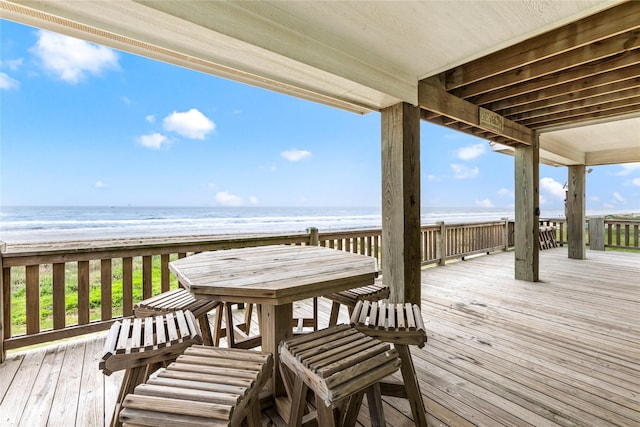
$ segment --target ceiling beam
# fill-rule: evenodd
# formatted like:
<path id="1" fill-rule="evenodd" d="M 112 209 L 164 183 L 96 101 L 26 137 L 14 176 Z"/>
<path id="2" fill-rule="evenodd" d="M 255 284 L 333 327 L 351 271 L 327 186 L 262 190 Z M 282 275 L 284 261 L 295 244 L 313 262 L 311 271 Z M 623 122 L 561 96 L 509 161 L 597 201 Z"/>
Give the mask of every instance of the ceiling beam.
<path id="1" fill-rule="evenodd" d="M 640 143 L 639 146 L 627 148 L 606 150 L 594 152 L 586 152 L 586 165 L 589 166 L 612 164 L 619 164 L 622 157 L 626 163 L 640 162 Z"/>
<path id="2" fill-rule="evenodd" d="M 533 131 L 521 125 L 487 110 L 481 108 L 476 105 L 448 93 L 441 87 L 437 85 L 433 79 L 421 81 L 418 88 L 418 103 L 421 108 L 430 111 L 446 116 L 467 124 L 484 130 L 494 134 L 503 136 L 511 140 L 527 145 L 532 145 L 534 136 Z"/>
<path id="3" fill-rule="evenodd" d="M 555 86 L 568 83 L 573 81 L 577 87 L 583 79 L 595 76 L 601 74 L 611 73 L 629 67 L 633 67 L 640 64 L 640 54 L 635 51 L 629 51 L 609 58 L 566 70 L 558 73 L 542 77 L 519 84 L 500 89 L 471 98 L 470 101 L 477 105 L 483 105 L 529 93 L 535 92 Z"/>
<path id="4" fill-rule="evenodd" d="M 534 109 L 521 113 L 508 116 L 504 116 L 520 123 L 524 120 L 538 118 L 544 120 L 551 115 L 551 119 L 556 114 L 565 112 L 568 110 L 575 110 L 578 112 L 582 109 L 588 107 L 596 107 L 615 102 L 621 103 L 617 107 L 627 104 L 636 104 L 639 96 L 640 98 L 640 86 L 636 86 L 631 88 L 598 96 L 595 96 L 568 102 L 558 105 Z"/>
<path id="5" fill-rule="evenodd" d="M 533 101 L 529 103 L 517 104 L 513 107 L 501 110 L 489 108 L 513 120 L 515 115 L 562 105 L 566 103 L 573 102 L 610 95 L 614 95 L 618 92 L 624 92 L 631 89 L 640 89 L 640 67 L 638 67 L 638 77 L 633 77 L 633 81 L 623 80 L 600 86 L 591 87 L 573 92 L 572 91 L 555 96 L 546 98 L 542 96 L 537 101 Z"/>
<path id="6" fill-rule="evenodd" d="M 515 96 L 500 101 L 483 104 L 484 107 L 503 114 L 502 111 L 506 109 L 518 106 L 527 106 L 536 101 L 541 101 L 561 96 L 567 96 L 572 98 L 580 91 L 611 85 L 633 79 L 635 79 L 636 84 L 640 82 L 640 64 L 618 69 L 613 72 L 599 74 L 579 80 L 574 80 L 556 85 L 540 88 L 538 90 Z M 627 84 L 634 84 L 633 82 L 627 82 Z"/>
<path id="7" fill-rule="evenodd" d="M 449 70 L 446 74 L 445 87 L 447 91 L 499 74 L 522 67 L 545 58 L 561 54 L 572 49 L 594 43 L 614 35 L 640 28 L 640 1 L 629 1 L 596 14 L 509 47 L 479 59 Z"/>
<path id="8" fill-rule="evenodd" d="M 636 114 L 640 109 L 640 101 L 636 104 L 617 107 L 612 105 L 601 106 L 597 109 L 586 109 L 580 114 L 575 113 L 576 115 L 557 117 L 534 125 L 536 130 L 545 131 L 552 129 L 554 130 L 566 125 L 569 127 L 577 127 L 586 125 L 600 120 L 607 121 L 617 121 L 631 114 Z"/>
<path id="9" fill-rule="evenodd" d="M 449 92 L 461 98 L 466 99 L 488 92 L 539 78 L 605 59 L 609 57 L 640 48 L 640 30 L 634 30 L 603 40 L 598 43 L 581 47 L 562 54 L 531 63 L 527 66 L 493 76 Z"/>

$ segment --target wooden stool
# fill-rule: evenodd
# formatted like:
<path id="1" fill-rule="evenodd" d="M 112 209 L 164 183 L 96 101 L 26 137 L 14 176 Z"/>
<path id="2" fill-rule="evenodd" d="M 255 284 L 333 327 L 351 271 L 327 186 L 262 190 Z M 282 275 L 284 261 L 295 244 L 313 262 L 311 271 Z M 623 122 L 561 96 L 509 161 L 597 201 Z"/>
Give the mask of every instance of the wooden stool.
<path id="1" fill-rule="evenodd" d="M 246 417 L 249 426 L 261 426 L 259 393 L 271 375 L 273 367 L 273 356 L 269 353 L 261 353 L 251 350 L 193 346 L 186 350 L 176 361 L 152 374 L 146 382 L 136 387 L 135 393 L 126 395 L 120 417 L 125 426 L 200 426 L 209 425 L 239 426 Z"/>
<path id="2" fill-rule="evenodd" d="M 105 342 L 104 355 L 99 363 L 99 368 L 106 376 L 118 370 L 126 369 L 110 425 L 115 427 L 120 425 L 118 415 L 125 396 L 133 391 L 136 386 L 144 382 L 150 374 L 164 364 L 173 360 L 189 346 L 202 343 L 202 336 L 194 315 L 190 312 L 176 311 L 178 312 L 153 317 L 139 318 L 126 318 L 113 324 Z"/>
<path id="3" fill-rule="evenodd" d="M 404 386 L 381 384 L 382 394 L 405 398 L 409 400 L 411 407 L 415 425 L 427 427 L 426 412 L 408 345 L 416 345 L 422 349 L 427 339 L 423 320 L 419 306 L 408 303 L 403 304 L 381 303 L 365 301 L 358 301 L 351 317 L 351 325 L 361 332 L 385 342 L 392 343 L 399 354 L 402 361 L 401 370 L 404 382 Z"/>
<path id="4" fill-rule="evenodd" d="M 380 283 L 374 283 L 374 284 L 335 293 L 324 296 L 325 298 L 329 299 L 333 302 L 329 322 L 329 326 L 333 326 L 337 324 L 338 315 L 341 304 L 346 306 L 348 310 L 349 316 L 351 316 L 358 301 L 379 301 L 388 298 L 390 293 L 390 288 Z"/>
<path id="5" fill-rule="evenodd" d="M 366 335 L 347 325 L 339 325 L 330 328 L 302 335 L 283 341 L 279 349 L 283 380 L 288 393 L 292 398 L 289 422 L 290 426 L 300 426 L 306 404 L 307 389 L 311 389 L 315 394 L 315 403 L 319 425 L 323 427 L 338 425 L 350 426 L 355 424 L 365 390 L 367 393 L 372 425 L 384 425 L 384 417 L 378 381 L 396 371 L 401 363 L 397 353 L 390 345 Z M 296 379 L 291 378 L 291 372 Z"/>
<path id="6" fill-rule="evenodd" d="M 133 311 L 135 317 L 142 318 L 153 316 L 161 315 L 180 310 L 192 312 L 200 325 L 204 345 L 218 345 L 222 335 L 217 327 L 214 334 L 212 333 L 208 318 L 208 313 L 213 309 L 218 308 L 217 318 L 222 318 L 222 309 L 220 301 L 197 300 L 189 291 L 181 288 L 171 290 L 141 301 L 134 306 Z M 216 319 L 216 326 L 219 322 Z"/>

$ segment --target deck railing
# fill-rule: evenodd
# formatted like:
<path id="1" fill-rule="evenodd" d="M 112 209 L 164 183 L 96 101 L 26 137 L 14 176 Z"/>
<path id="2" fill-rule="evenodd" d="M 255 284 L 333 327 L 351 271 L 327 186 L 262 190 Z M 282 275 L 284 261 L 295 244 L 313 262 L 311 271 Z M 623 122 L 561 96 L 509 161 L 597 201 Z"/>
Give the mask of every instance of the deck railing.
<path id="1" fill-rule="evenodd" d="M 170 274 L 168 267 L 170 261 L 195 253 L 206 251 L 276 244 L 308 245 L 314 244 L 375 257 L 381 266 L 382 230 L 378 229 L 326 232 L 311 229 L 306 233 L 191 240 L 172 239 L 114 243 L 109 241 L 70 247 L 63 245 L 46 249 L 10 248 L 0 245 L 1 286 L 0 359 L 4 359 L 7 350 L 108 329 L 115 319 L 132 315 L 132 307 L 138 301 L 178 286 L 177 280 Z M 505 249 L 513 245 L 514 222 L 506 219 L 501 221 L 476 223 L 450 224 L 440 223 L 421 227 L 422 264 L 444 264 L 448 260 Z M 638 248 L 638 222 L 607 222 L 608 246 Z M 564 220 L 543 220 L 540 225 L 556 225 L 558 232 L 558 241 L 564 243 Z"/>

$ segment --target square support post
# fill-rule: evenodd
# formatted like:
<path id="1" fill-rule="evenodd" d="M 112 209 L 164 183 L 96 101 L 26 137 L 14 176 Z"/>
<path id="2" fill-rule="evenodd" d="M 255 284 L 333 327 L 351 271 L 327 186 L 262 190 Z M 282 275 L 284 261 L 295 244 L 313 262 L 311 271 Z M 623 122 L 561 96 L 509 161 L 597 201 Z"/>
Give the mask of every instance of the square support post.
<path id="1" fill-rule="evenodd" d="M 420 121 L 419 108 L 405 103 L 401 103 L 381 110 L 382 174 L 382 261 L 383 283 L 391 288 L 390 301 L 421 304 L 421 280 L 420 203 Z"/>
<path id="2" fill-rule="evenodd" d="M 568 254 L 568 258 L 575 259 L 586 259 L 586 254 L 585 225 L 586 221 L 585 206 L 586 182 L 586 176 L 585 165 L 568 166 L 568 186 L 566 206 L 567 224 Z"/>
<path id="3" fill-rule="evenodd" d="M 515 267 L 515 279 L 522 280 L 536 282 L 539 278 L 539 148 L 539 135 L 536 133 L 533 146 L 518 145 L 515 149 Z"/>

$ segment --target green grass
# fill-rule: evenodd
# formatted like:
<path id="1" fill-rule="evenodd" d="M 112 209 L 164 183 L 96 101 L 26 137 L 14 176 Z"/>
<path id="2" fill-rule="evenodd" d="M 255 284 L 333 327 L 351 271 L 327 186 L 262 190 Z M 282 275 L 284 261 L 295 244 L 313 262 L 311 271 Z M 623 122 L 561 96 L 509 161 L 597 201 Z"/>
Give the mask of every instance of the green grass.
<path id="1" fill-rule="evenodd" d="M 25 267 L 16 267 L 11 269 L 11 315 L 12 335 L 17 335 L 26 332 L 26 300 Z M 45 330 L 53 327 L 53 288 L 52 267 L 49 263 L 40 267 L 40 329 Z M 78 284 L 77 263 L 67 263 L 65 270 L 65 301 L 66 325 L 78 324 Z M 89 300 L 90 320 L 99 320 L 101 316 L 101 305 L 102 301 L 100 277 L 100 260 L 90 261 L 89 286 Z M 114 317 L 121 316 L 123 311 L 122 302 L 123 298 L 122 269 L 122 259 L 113 259 L 112 264 L 112 313 Z M 134 303 L 142 299 L 142 257 L 134 257 L 133 262 L 133 287 L 132 291 Z M 161 279 L 160 256 L 152 256 L 152 287 L 154 295 L 161 292 L 160 283 Z M 170 283 L 170 289 L 177 288 L 177 279 L 171 274 Z M 170 260 L 178 259 L 175 254 Z"/>

